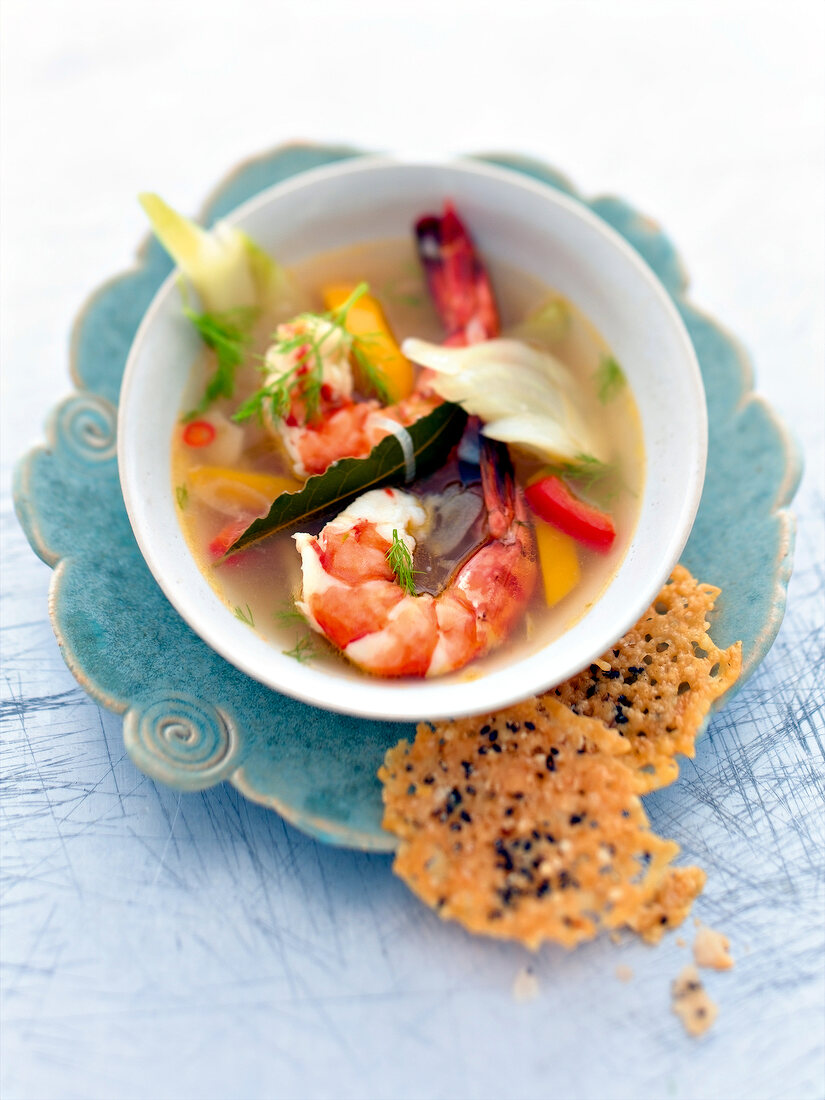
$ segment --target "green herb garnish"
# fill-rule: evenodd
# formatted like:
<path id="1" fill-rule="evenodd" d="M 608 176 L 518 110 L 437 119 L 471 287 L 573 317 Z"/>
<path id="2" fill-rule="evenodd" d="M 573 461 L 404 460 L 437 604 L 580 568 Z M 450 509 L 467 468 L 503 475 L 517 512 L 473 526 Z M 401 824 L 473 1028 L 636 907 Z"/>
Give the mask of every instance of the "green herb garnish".
<path id="1" fill-rule="evenodd" d="M 594 484 L 615 471 L 614 465 L 605 463 L 590 455 L 579 452 L 573 460 L 546 468 L 547 474 L 579 482 L 586 488 L 590 488 Z"/>
<path id="2" fill-rule="evenodd" d="M 187 507 L 188 501 L 188 489 L 185 483 L 177 486 L 175 490 L 178 507 L 183 510 Z"/>
<path id="3" fill-rule="evenodd" d="M 317 658 L 320 654 L 313 644 L 313 640 L 309 635 L 301 638 L 291 650 L 281 650 L 285 655 L 291 657 L 300 663 L 304 663 L 314 658 Z"/>
<path id="4" fill-rule="evenodd" d="M 235 617 L 251 627 L 254 627 L 254 619 L 249 605 L 247 603 L 245 611 L 238 606 L 235 606 L 234 611 Z"/>
<path id="5" fill-rule="evenodd" d="M 386 555 L 387 560 L 400 586 L 411 596 L 416 594 L 412 556 L 406 544 L 398 535 L 397 529 L 393 529 L 393 542 Z"/>
<path id="6" fill-rule="evenodd" d="M 252 307 L 240 307 L 224 313 L 197 313 L 186 305 L 183 312 L 200 334 L 205 344 L 217 354 L 217 365 L 214 373 L 207 385 L 201 402 L 184 416 L 184 421 L 189 421 L 200 415 L 219 397 L 233 397 L 236 369 L 243 361 L 251 340 L 251 330 L 258 311 Z"/>
<path id="7" fill-rule="evenodd" d="M 277 609 L 273 612 L 273 616 L 280 625 L 285 626 L 302 625 L 306 623 L 306 619 L 297 609 L 292 603 L 285 603 L 281 608 Z"/>
<path id="8" fill-rule="evenodd" d="M 618 362 L 611 355 L 603 355 L 598 369 L 595 373 L 594 378 L 597 388 L 599 400 L 603 404 L 610 402 L 623 388 L 626 384 L 626 377 Z"/>
<path id="9" fill-rule="evenodd" d="M 383 374 L 372 364 L 365 349 L 370 340 L 369 334 L 355 337 L 346 330 L 347 314 L 354 304 L 369 291 L 368 283 L 361 282 L 338 309 L 321 313 L 302 313 L 294 320 L 311 323 L 310 330 L 282 337 L 275 334 L 273 348 L 277 355 L 286 356 L 304 348 L 297 363 L 250 396 L 234 414 L 233 419 L 239 423 L 255 415 L 261 421 L 267 406 L 274 419 L 281 419 L 288 413 L 296 387 L 304 406 L 306 420 L 311 422 L 317 415 L 320 403 L 323 375 L 323 345 L 334 333 L 344 337 L 350 353 L 360 369 L 371 390 L 383 404 L 388 402 L 389 395 Z M 323 322 L 329 327 L 318 337 L 311 329 L 316 322 Z M 263 370 L 270 369 L 264 363 Z"/>

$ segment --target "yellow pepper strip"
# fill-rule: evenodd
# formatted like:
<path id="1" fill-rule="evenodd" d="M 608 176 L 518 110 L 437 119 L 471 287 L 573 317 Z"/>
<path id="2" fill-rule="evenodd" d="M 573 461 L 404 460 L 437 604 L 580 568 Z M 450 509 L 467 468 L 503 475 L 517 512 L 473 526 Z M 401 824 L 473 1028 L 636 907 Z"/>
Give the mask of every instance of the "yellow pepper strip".
<path id="1" fill-rule="evenodd" d="M 414 386 L 413 366 L 402 354 L 379 303 L 374 297 L 366 294 L 356 300 L 348 310 L 345 320 L 345 327 L 350 334 L 361 339 L 360 345 L 364 355 L 375 369 L 383 376 L 389 399 L 388 403 L 393 404 L 409 396 Z M 324 287 L 323 296 L 326 308 L 331 311 L 339 309 L 355 290 L 357 284 L 336 284 Z"/>
<path id="2" fill-rule="evenodd" d="M 273 501 L 282 493 L 297 491 L 301 484 L 288 477 L 249 472 L 230 468 L 209 466 L 199 466 L 191 469 L 187 476 L 188 485 L 199 500 L 218 511 L 229 516 L 266 515 Z"/>
<path id="3" fill-rule="evenodd" d="M 535 517 L 535 530 L 547 606 L 551 607 L 561 601 L 576 585 L 580 578 L 580 570 L 575 541 L 571 537 L 549 524 Z"/>

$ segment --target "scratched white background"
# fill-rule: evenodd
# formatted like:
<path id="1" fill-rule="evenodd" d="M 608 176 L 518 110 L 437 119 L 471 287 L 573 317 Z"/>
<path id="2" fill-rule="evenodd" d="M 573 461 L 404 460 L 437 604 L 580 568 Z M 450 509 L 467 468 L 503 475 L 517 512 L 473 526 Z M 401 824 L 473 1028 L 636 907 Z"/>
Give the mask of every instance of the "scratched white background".
<path id="1" fill-rule="evenodd" d="M 2 9 L 3 435 L 2 1096 L 12 1098 L 483 1098 L 809 1098 L 823 1095 L 823 518 L 823 5 L 818 2 L 562 2 L 452 3 L 195 2 L 3 0 Z M 695 911 L 731 936 L 737 969 L 706 982 L 721 1011 L 715 1030 L 698 1044 L 686 1039 L 669 1011 L 669 982 L 687 957 L 672 936 L 656 949 L 598 942 L 573 954 L 544 949 L 534 961 L 541 995 L 529 1005 L 512 1001 L 511 983 L 528 956 L 520 949 L 474 940 L 426 912 L 391 874 L 388 859 L 323 848 L 226 788 L 182 797 L 140 776 L 123 752 L 120 721 L 89 702 L 62 664 L 46 615 L 49 570 L 34 558 L 15 523 L 8 491 L 12 463 L 40 434 L 49 407 L 68 392 L 67 343 L 72 317 L 91 288 L 129 263 L 144 228 L 134 195 L 150 187 L 191 212 L 222 173 L 242 157 L 294 136 L 430 151 L 499 148 L 529 152 L 562 167 L 586 192 L 616 191 L 662 221 L 680 246 L 694 280 L 694 299 L 737 333 L 754 354 L 760 388 L 792 424 L 807 451 L 808 470 L 796 504 L 800 525 L 796 568 L 783 632 L 759 674 L 712 727 L 678 785 L 648 800 L 653 822 L 709 871 L 709 884 Z M 617 964 L 633 967 L 631 983 L 616 980 Z"/>

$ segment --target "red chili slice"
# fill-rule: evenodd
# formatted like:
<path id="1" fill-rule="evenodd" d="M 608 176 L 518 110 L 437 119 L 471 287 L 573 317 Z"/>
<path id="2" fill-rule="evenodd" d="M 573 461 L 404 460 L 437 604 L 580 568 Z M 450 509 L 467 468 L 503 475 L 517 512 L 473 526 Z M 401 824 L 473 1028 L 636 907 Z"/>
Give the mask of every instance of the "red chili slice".
<path id="1" fill-rule="evenodd" d="M 213 442 L 216 435 L 216 431 L 214 427 L 210 422 L 203 420 L 198 420 L 187 424 L 183 431 L 182 436 L 183 442 L 190 447 L 201 447 L 206 446 Z"/>
<path id="2" fill-rule="evenodd" d="M 613 544 L 616 531 L 610 516 L 576 498 L 557 476 L 547 476 L 527 488 L 525 494 L 529 505 L 536 515 L 583 544 L 605 553 Z"/>

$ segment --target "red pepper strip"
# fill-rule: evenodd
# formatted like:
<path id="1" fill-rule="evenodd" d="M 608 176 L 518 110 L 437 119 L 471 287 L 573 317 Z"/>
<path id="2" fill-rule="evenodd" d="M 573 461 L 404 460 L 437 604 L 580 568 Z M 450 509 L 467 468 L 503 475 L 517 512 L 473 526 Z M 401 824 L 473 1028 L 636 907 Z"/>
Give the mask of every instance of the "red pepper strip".
<path id="1" fill-rule="evenodd" d="M 215 439 L 216 431 L 214 427 L 210 422 L 203 420 L 199 420 L 187 424 L 183 431 L 182 436 L 183 442 L 187 445 L 193 447 L 201 447 L 209 445 Z"/>
<path id="2" fill-rule="evenodd" d="M 208 548 L 210 556 L 213 561 L 217 561 L 223 557 L 232 545 L 246 529 L 256 516 L 253 515 L 239 519 L 235 519 L 222 529 L 210 542 Z M 236 565 L 248 554 L 244 550 L 225 560 L 224 565 Z"/>
<path id="3" fill-rule="evenodd" d="M 528 504 L 536 515 L 583 544 L 605 553 L 613 544 L 615 537 L 615 529 L 610 516 L 576 498 L 557 476 L 547 476 L 529 486 L 525 492 Z"/>

